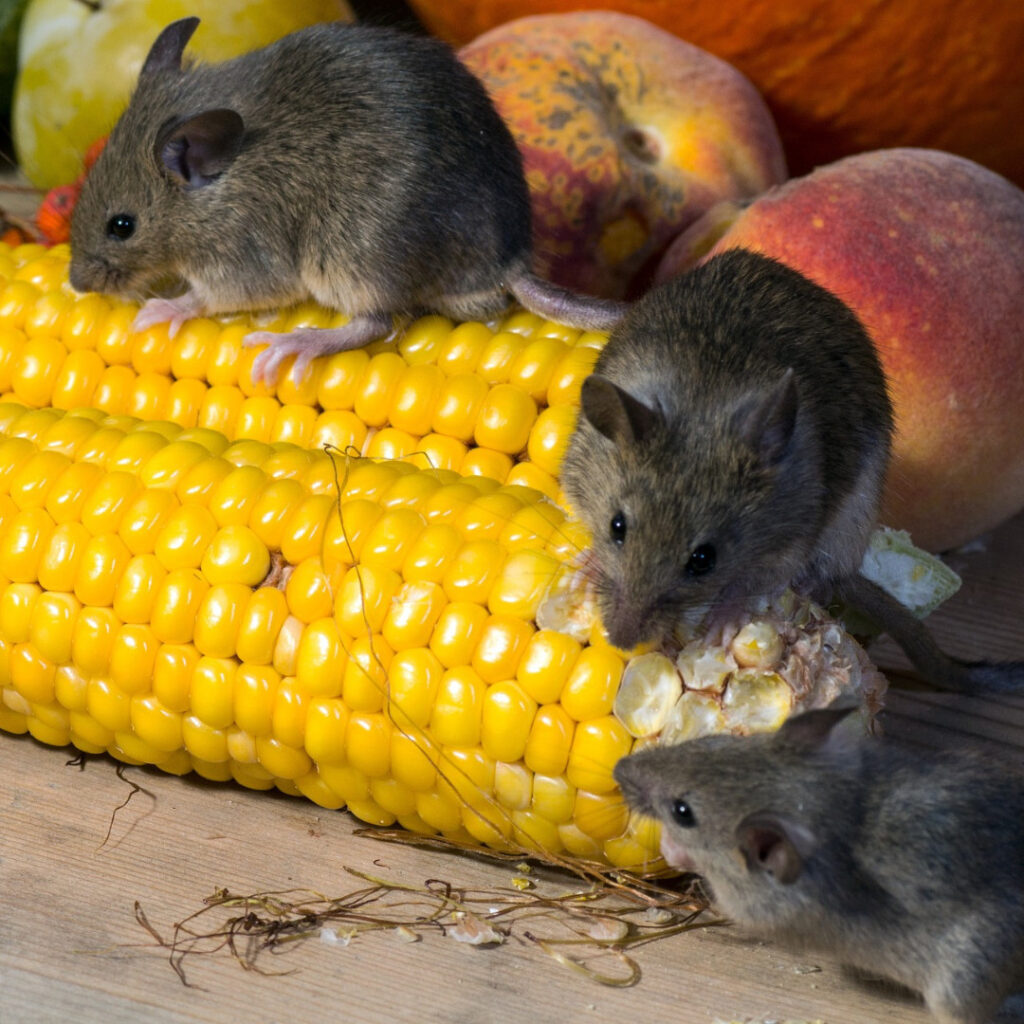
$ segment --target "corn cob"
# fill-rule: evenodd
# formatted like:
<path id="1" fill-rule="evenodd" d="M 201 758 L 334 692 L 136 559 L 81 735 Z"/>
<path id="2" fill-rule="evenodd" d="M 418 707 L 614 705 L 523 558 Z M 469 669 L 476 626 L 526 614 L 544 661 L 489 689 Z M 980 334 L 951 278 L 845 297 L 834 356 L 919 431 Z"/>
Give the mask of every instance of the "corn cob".
<path id="1" fill-rule="evenodd" d="M 442 316 L 425 316 L 409 325 L 397 343 L 381 342 L 317 361 L 298 385 L 285 370 L 275 388 L 253 383 L 250 370 L 257 350 L 241 347 L 242 338 L 257 325 L 249 318 L 191 320 L 172 341 L 165 324 L 135 333 L 130 326 L 139 307 L 96 294 L 77 295 L 67 283 L 68 247 L 0 246 L 0 397 L 37 407 L 94 407 L 107 412 L 215 429 L 230 437 L 317 447 L 327 443 L 372 457 L 399 459 L 532 487 L 557 498 L 557 471 L 575 419 L 580 384 L 592 367 L 606 335 L 579 331 L 520 310 L 496 324 L 469 322 L 457 325 Z M 258 325 L 273 330 L 336 325 L 344 318 L 308 303 Z"/>
<path id="2" fill-rule="evenodd" d="M 712 685 L 695 671 L 679 675 L 669 712 L 644 721 L 645 678 L 663 688 L 666 665 L 636 658 L 624 672 L 624 655 L 606 644 L 589 605 L 576 597 L 568 568 L 587 538 L 540 492 L 479 477 L 249 440 L 229 441 L 215 431 L 83 410 L 65 412 L 0 402 L 0 729 L 133 762 L 305 796 L 327 808 L 347 807 L 362 820 L 503 848 L 526 848 L 630 867 L 657 867 L 657 825 L 628 816 L 610 773 L 617 759 L 660 734 L 773 727 L 796 705 L 821 703 L 844 690 L 861 691 L 855 656 L 812 681 L 816 654 L 785 679 L 797 645 L 822 633 L 816 624 L 776 644 L 767 625 L 732 644 L 733 671 L 719 671 Z M 702 701 L 690 726 L 680 725 L 687 712 L 691 683 Z M 771 714 L 762 714 L 758 687 L 771 689 Z M 709 702 L 721 710 L 720 721 L 705 714 Z"/>
<path id="3" fill-rule="evenodd" d="M 337 459 L 293 446 L 229 441 L 212 431 L 87 412 L 68 414 L 4 404 L 0 414 L 0 558 L 5 576 L 0 597 L 0 728 L 128 761 L 307 796 L 325 807 L 347 806 L 365 821 L 443 834 L 453 839 L 560 851 L 627 865 L 654 857 L 649 829 L 632 830 L 610 774 L 614 761 L 632 747 L 632 738 L 610 712 L 623 662 L 618 652 L 536 628 L 531 622 L 546 579 L 576 549 L 561 512 L 534 490 L 400 463 Z M 274 552 L 291 569 L 283 586 L 264 585 Z"/>

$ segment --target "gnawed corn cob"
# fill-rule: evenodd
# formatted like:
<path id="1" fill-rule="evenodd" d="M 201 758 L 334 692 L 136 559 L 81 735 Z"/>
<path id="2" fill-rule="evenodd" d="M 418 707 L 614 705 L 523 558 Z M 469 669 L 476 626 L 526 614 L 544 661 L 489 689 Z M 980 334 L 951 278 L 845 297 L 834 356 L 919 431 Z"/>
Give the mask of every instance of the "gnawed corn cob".
<path id="1" fill-rule="evenodd" d="M 78 295 L 67 282 L 68 247 L 0 246 L 0 396 L 34 407 L 94 407 L 109 412 L 215 429 L 230 437 L 317 447 L 327 443 L 375 458 L 412 458 L 417 463 L 534 487 L 555 498 L 558 493 L 556 474 L 575 420 L 580 384 L 592 367 L 606 335 L 582 332 L 521 311 L 496 324 L 469 322 L 457 325 L 441 316 L 426 316 L 410 324 L 396 343 L 382 342 L 317 361 L 298 385 L 285 369 L 275 389 L 252 383 L 251 368 L 256 352 L 240 343 L 257 322 L 250 318 L 190 320 L 172 341 L 164 324 L 136 333 L 130 327 L 139 306 L 96 294 Z M 338 316 L 308 303 L 258 325 L 274 331 L 344 322 Z"/>
<path id="2" fill-rule="evenodd" d="M 211 430 L 87 411 L 32 410 L 7 402 L 0 415 L 0 728 L 138 763 L 305 796 L 330 809 L 346 805 L 363 820 L 500 847 L 513 846 L 633 867 L 658 865 L 656 824 L 629 816 L 610 775 L 615 762 L 640 743 L 623 724 L 623 656 L 605 643 L 588 610 L 575 606 L 564 585 L 585 537 L 539 491 L 399 462 L 337 457 L 291 445 L 229 440 Z M 761 676 L 736 672 L 725 687 L 723 701 L 750 705 L 753 722 L 767 728 L 756 697 Z M 751 658 L 774 672 L 770 635 Z M 807 686 L 792 702 L 818 702 L 825 690 Z"/>

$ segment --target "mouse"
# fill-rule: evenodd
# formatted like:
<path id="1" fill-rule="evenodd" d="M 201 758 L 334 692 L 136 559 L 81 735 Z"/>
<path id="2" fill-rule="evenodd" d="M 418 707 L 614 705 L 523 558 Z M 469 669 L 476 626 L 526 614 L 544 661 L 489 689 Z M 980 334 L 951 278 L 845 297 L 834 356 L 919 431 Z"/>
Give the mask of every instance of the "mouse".
<path id="1" fill-rule="evenodd" d="M 393 332 L 393 318 L 436 312 L 458 320 L 488 319 L 505 311 L 511 295 L 533 313 L 584 329 L 608 330 L 627 309 L 625 302 L 579 295 L 533 275 L 530 197 L 517 144 L 483 87 L 442 41 L 379 26 L 334 22 L 303 28 L 265 47 L 217 64 L 191 64 L 183 56 L 200 19 L 188 16 L 163 28 L 146 56 L 132 97 L 84 182 L 72 216 L 70 278 L 73 288 L 148 299 L 133 323 L 137 330 L 165 322 L 172 336 L 192 316 L 279 308 L 310 298 L 351 318 L 342 327 L 250 332 L 244 343 L 268 346 L 254 359 L 253 378 L 273 383 L 284 360 L 294 355 L 296 380 L 314 357 L 361 346 Z"/>
<path id="2" fill-rule="evenodd" d="M 668 642 L 680 624 L 722 632 L 752 599 L 776 596 L 789 587 L 824 604 L 839 600 L 862 612 L 902 646 L 916 667 L 934 686 L 961 692 L 1018 692 L 1024 689 L 1024 663 L 961 662 L 944 653 L 922 621 L 858 571 L 878 518 L 883 485 L 891 457 L 894 419 L 887 378 L 869 334 L 852 310 L 834 294 L 774 258 L 747 249 L 731 249 L 654 288 L 636 300 L 614 329 L 581 388 L 580 410 L 560 472 L 564 496 L 593 538 L 581 568 L 594 592 L 609 641 L 624 650 L 646 643 Z"/>
<path id="3" fill-rule="evenodd" d="M 831 954 L 848 966 L 883 976 L 922 993 L 929 1009 L 943 1024 L 984 1024 L 1010 996 L 1024 988 L 1024 768 L 978 750 L 922 752 L 889 738 L 870 737 L 849 706 L 812 710 L 788 719 L 775 733 L 709 736 L 670 746 L 648 748 L 618 760 L 613 773 L 630 808 L 661 823 L 661 853 L 670 866 L 705 878 L 714 904 L 745 931 L 795 949 Z"/>

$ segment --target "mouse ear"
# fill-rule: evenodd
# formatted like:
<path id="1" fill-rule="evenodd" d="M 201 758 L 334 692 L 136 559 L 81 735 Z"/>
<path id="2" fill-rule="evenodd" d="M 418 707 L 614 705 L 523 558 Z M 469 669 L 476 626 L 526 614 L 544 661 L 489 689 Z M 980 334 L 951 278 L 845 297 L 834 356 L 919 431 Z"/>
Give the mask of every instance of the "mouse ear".
<path id="1" fill-rule="evenodd" d="M 795 428 L 798 405 L 798 397 L 794 369 L 788 368 L 776 385 L 766 393 L 754 393 L 747 397 L 736 410 L 733 417 L 734 426 L 741 439 L 760 455 L 765 465 L 770 466 L 777 464 L 784 455 Z"/>
<path id="2" fill-rule="evenodd" d="M 603 435 L 618 445 L 623 446 L 642 440 L 663 422 L 659 413 L 607 379 L 597 374 L 590 374 L 583 382 L 581 389 L 581 410 L 586 419 Z"/>
<path id="3" fill-rule="evenodd" d="M 170 24 L 164 28 L 152 45 L 140 72 L 143 75 L 159 71 L 180 71 L 184 49 L 200 22 L 199 17 L 186 17 Z"/>
<path id="4" fill-rule="evenodd" d="M 816 844 L 813 834 L 803 826 L 783 816 L 765 811 L 750 814 L 741 821 L 736 830 L 736 837 L 749 871 L 762 870 L 772 875 L 781 884 L 790 885 L 801 876 L 806 858 L 813 850 Z"/>
<path id="5" fill-rule="evenodd" d="M 244 134 L 244 121 L 238 113 L 230 109 L 213 109 L 172 124 L 158 135 L 156 146 L 157 159 L 177 182 L 188 188 L 197 188 L 209 184 L 228 168 L 239 152 Z"/>
<path id="6" fill-rule="evenodd" d="M 809 751 L 834 751 L 838 753 L 850 743 L 856 743 L 858 739 L 856 731 L 837 728 L 855 710 L 853 706 L 844 707 L 830 707 L 808 711 L 787 719 L 774 735 L 777 741 Z"/>

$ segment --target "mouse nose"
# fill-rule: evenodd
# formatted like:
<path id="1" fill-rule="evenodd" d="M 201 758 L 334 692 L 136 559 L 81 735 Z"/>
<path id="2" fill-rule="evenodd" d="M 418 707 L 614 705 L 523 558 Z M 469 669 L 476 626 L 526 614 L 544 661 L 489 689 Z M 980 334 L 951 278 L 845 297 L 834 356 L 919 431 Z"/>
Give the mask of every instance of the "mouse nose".
<path id="1" fill-rule="evenodd" d="M 76 260 L 73 256 L 69 268 L 69 282 L 74 289 L 78 292 L 88 292 L 97 290 L 94 281 L 94 277 L 91 278 L 83 260 Z"/>
<path id="2" fill-rule="evenodd" d="M 611 644 L 625 651 L 631 651 L 640 646 L 651 642 L 657 639 L 655 617 L 647 610 L 633 605 L 628 607 L 617 602 L 614 608 L 602 609 L 602 621 Z"/>

